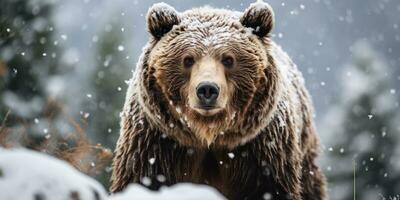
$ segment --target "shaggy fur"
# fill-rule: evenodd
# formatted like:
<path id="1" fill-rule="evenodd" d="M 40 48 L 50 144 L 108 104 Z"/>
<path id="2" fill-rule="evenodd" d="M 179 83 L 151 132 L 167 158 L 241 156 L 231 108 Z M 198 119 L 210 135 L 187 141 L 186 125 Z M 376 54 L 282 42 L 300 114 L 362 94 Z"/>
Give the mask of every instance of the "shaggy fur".
<path id="1" fill-rule="evenodd" d="M 325 179 L 315 162 L 319 148 L 312 117 L 312 104 L 300 72 L 287 55 L 268 37 L 274 22 L 272 10 L 268 4 L 261 2 L 254 3 L 243 13 L 220 9 L 200 8 L 179 13 L 166 4 L 157 4 L 150 9 L 147 18 L 149 31 L 152 36 L 139 61 L 133 78 L 129 86 L 121 119 L 121 132 L 114 159 L 111 192 L 122 191 L 130 182 L 141 183 L 152 189 L 157 189 L 162 185 L 169 185 L 181 182 L 191 182 L 211 185 L 216 188 L 231 200 L 254 199 L 262 199 L 267 192 L 274 199 L 325 199 Z M 203 116 L 188 107 L 188 89 L 191 78 L 190 72 L 182 68 L 182 59 L 187 53 L 199 57 L 209 56 L 217 60 L 228 52 L 235 57 L 235 66 L 231 69 L 226 69 L 225 74 L 228 87 L 229 102 L 225 109 L 213 116 Z"/>

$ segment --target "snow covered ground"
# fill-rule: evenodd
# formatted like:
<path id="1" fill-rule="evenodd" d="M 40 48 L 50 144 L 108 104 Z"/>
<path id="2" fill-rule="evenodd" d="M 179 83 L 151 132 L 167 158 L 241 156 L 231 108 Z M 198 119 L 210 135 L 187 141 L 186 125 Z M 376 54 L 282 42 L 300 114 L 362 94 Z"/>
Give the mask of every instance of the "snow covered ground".
<path id="1" fill-rule="evenodd" d="M 214 189 L 204 186 L 189 184 L 180 184 L 167 188 L 163 188 L 158 192 L 151 191 L 139 185 L 134 184 L 129 186 L 125 191 L 108 197 L 107 193 L 101 184 L 90 177 L 81 173 L 66 162 L 57 159 L 48 155 L 34 151 L 23 149 L 0 149 L 0 199 L 15 200 L 25 200 L 29 199 L 42 200 L 63 200 L 67 199 L 76 200 L 103 200 L 107 199 L 112 200 L 129 200 L 133 199 L 138 200 L 199 200 L 203 199 L 212 200 L 221 200 L 226 199 Z"/>
<path id="2" fill-rule="evenodd" d="M 12 150 L 0 149 L 0 199 L 9 200 L 25 200 L 29 199 L 42 200 L 48 199 L 57 200 L 71 199 L 90 200 L 101 200 L 107 198 L 107 193 L 100 183 L 89 177 L 81 173 L 66 162 L 59 160 L 48 155 L 33 151 L 22 149 L 16 149 Z"/>

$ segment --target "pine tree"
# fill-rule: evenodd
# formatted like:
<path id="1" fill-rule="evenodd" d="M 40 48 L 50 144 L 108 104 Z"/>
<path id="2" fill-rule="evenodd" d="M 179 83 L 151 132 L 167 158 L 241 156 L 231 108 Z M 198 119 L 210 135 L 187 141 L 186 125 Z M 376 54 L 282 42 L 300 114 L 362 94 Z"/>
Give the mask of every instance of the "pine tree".
<path id="1" fill-rule="evenodd" d="M 93 94 L 87 94 L 93 96 L 94 107 L 92 104 L 92 106 L 90 127 L 91 132 L 95 133 L 97 138 L 100 140 L 99 142 L 108 147 L 113 147 L 119 132 L 119 114 L 123 106 L 127 81 L 131 76 L 132 64 L 125 48 L 125 37 L 124 32 L 120 30 L 122 26 L 119 21 L 111 20 L 111 23 L 106 24 L 107 29 L 99 34 L 96 59 L 98 61 L 92 77 Z"/>
<path id="2" fill-rule="evenodd" d="M 400 172 L 393 167 L 396 161 L 394 150 L 399 143 L 398 130 L 394 127 L 398 106 L 395 95 L 395 90 L 391 87 L 391 73 L 383 61 L 366 42 L 358 42 L 353 47 L 353 63 L 345 68 L 339 98 L 336 103 L 327 114 L 326 125 L 322 129 L 329 138 L 327 147 L 329 164 L 327 174 L 331 190 L 331 199 L 353 199 L 355 189 L 356 199 L 388 199 L 397 195 L 400 190 Z"/>
<path id="3" fill-rule="evenodd" d="M 92 93 L 87 94 L 89 102 L 87 106 L 90 114 L 88 118 L 89 126 L 88 132 L 96 142 L 101 144 L 113 150 L 118 136 L 119 130 L 120 113 L 124 102 L 126 88 L 128 79 L 131 77 L 132 61 L 128 59 L 129 55 L 125 45 L 125 32 L 119 18 L 111 18 L 109 22 L 105 25 L 106 29 L 99 33 L 97 45 L 96 59 L 97 63 L 92 76 Z M 104 171 L 99 173 L 97 179 L 107 186 L 109 182 L 110 172 Z M 111 165 L 111 162 L 107 164 Z"/>
<path id="4" fill-rule="evenodd" d="M 0 107 L 0 119 L 9 127 L 23 126 L 25 131 L 29 135 L 40 132 L 41 136 L 47 133 L 47 129 L 38 130 L 30 127 L 38 123 L 38 119 L 43 118 L 48 119 L 52 119 L 59 113 L 59 108 L 57 104 L 49 98 L 49 93 L 46 81 L 52 76 L 61 72 L 59 65 L 58 52 L 58 43 L 54 38 L 54 27 L 51 18 L 53 3 L 49 1 L 37 1 L 33 3 L 29 1 L 21 0 L 2 0 L 0 4 Z"/>
<path id="5" fill-rule="evenodd" d="M 67 111 L 63 112 L 66 93 L 62 89 L 64 85 L 64 75 L 70 72 L 66 67 L 75 64 L 69 60 L 61 59 L 62 43 L 67 37 L 61 34 L 59 40 L 55 39 L 56 32 L 52 20 L 52 13 L 55 1 L 1 0 L 0 5 L 0 146 L 12 147 L 21 146 L 45 152 L 67 161 L 81 171 L 95 177 L 99 171 L 104 171 L 106 164 L 110 162 L 112 155 L 111 151 L 99 145 L 92 145 L 86 134 L 85 126 L 80 123 L 80 119 L 71 117 Z M 99 86 L 98 90 L 102 91 L 103 87 L 108 87 L 109 82 Z M 123 83 L 122 77 L 114 77 L 114 81 L 119 80 Z M 97 124 L 91 124 L 95 131 Z M 110 113 L 99 113 L 105 116 Z M 98 121 L 100 126 L 103 121 Z M 104 116 L 98 116 L 99 120 Z"/>

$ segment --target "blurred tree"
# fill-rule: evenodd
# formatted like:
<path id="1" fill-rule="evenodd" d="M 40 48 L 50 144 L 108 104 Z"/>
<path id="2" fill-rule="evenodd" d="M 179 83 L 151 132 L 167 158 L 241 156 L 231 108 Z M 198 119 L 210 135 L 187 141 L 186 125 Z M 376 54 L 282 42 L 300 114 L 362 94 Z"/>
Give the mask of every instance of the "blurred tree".
<path id="1" fill-rule="evenodd" d="M 92 89 L 93 93 L 87 94 L 89 101 L 89 111 L 90 115 L 89 120 L 89 133 L 92 134 L 91 138 L 109 148 L 114 149 L 115 144 L 119 134 L 119 123 L 120 119 L 119 115 L 122 109 L 124 101 L 126 88 L 127 84 L 126 83 L 131 76 L 131 65 L 128 54 L 126 53 L 124 29 L 120 21 L 121 19 L 117 17 L 112 17 L 99 34 L 97 45 L 97 49 L 96 58 L 97 64 L 92 76 Z M 100 173 L 98 178 L 106 187 L 109 183 L 110 170 Z M 112 15 L 115 16 L 121 16 L 119 15 Z"/>
<path id="2" fill-rule="evenodd" d="M 80 170 L 89 175 L 96 176 L 99 171 L 104 171 L 106 163 L 111 161 L 112 154 L 109 149 L 105 149 L 100 145 L 92 145 L 87 137 L 84 129 L 80 123 L 70 117 L 67 112 L 62 112 L 65 93 L 65 74 L 69 73 L 75 63 L 61 47 L 63 41 L 67 39 L 67 35 L 61 34 L 58 41 L 52 19 L 52 14 L 56 1 L 45 0 L 41 1 L 11 0 L 0 0 L 0 145 L 8 147 L 23 146 L 51 154 L 67 161 Z M 108 87 L 107 82 L 98 87 Z M 119 77 L 114 79 L 123 81 Z M 108 37 L 103 40 L 108 41 Z"/>
<path id="3" fill-rule="evenodd" d="M 88 94 L 88 98 L 94 98 L 94 107 L 92 104 L 90 113 L 91 119 L 89 126 L 91 131 L 90 132 L 95 134 L 100 143 L 108 147 L 114 147 L 119 131 L 119 113 L 121 112 L 125 97 L 126 83 L 131 76 L 131 64 L 127 57 L 125 46 L 125 38 L 121 23 L 116 19 L 108 23 L 104 31 L 99 34 L 96 59 L 97 61 L 96 69 L 94 71 L 92 79 L 93 89 L 93 94 Z"/>
<path id="4" fill-rule="evenodd" d="M 51 18 L 53 3 L 49 1 L 2 0 L 0 4 L 0 108 L 0 117 L 1 121 L 5 121 L 6 112 L 10 112 L 5 124 L 9 127 L 13 127 L 18 125 L 22 125 L 27 133 L 38 133 L 42 137 L 48 133 L 48 128 L 30 128 L 32 124 L 37 124 L 40 118 L 51 119 L 55 118 L 59 111 L 59 105 L 49 97 L 51 96 L 48 86 L 48 81 L 50 77 L 60 73 L 58 49 L 58 41 L 54 39 L 54 27 Z"/>
<path id="5" fill-rule="evenodd" d="M 397 135 L 400 134 L 393 125 L 396 118 L 396 110 L 398 106 L 395 95 L 395 90 L 390 87 L 391 81 L 390 73 L 386 65 L 366 42 L 358 42 L 353 47 L 353 63 L 346 68 L 341 82 L 342 86 L 339 90 L 341 94 L 336 103 L 327 114 L 326 125 L 323 129 L 330 139 L 328 143 L 328 153 L 329 165 L 327 174 L 331 190 L 331 199 L 353 199 L 354 188 L 358 199 L 389 199 L 395 197 L 400 190 L 400 176 L 398 168 L 394 167 L 396 161 L 394 150 L 399 142 Z M 354 175 L 355 177 L 355 189 L 354 186 Z M 353 165 L 355 160 L 355 170 Z"/>

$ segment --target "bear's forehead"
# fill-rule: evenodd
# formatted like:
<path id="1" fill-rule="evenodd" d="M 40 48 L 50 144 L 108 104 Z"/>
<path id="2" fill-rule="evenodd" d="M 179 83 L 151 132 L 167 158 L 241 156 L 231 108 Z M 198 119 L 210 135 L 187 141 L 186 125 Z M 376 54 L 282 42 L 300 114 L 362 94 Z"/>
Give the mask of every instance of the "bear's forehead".
<path id="1" fill-rule="evenodd" d="M 206 29 L 211 31 L 221 29 L 233 29 L 231 30 L 242 28 L 244 27 L 240 26 L 239 17 L 240 13 L 233 11 L 221 9 L 217 9 L 206 7 L 202 7 L 186 11 L 186 12 L 182 13 L 181 18 L 181 25 L 185 26 L 189 30 Z"/>
<path id="2" fill-rule="evenodd" d="M 252 33 L 251 30 L 242 26 L 239 20 L 241 13 L 233 11 L 221 9 L 216 9 L 204 7 L 190 10 L 183 13 L 182 12 L 180 26 L 185 28 L 185 34 L 181 37 L 184 37 L 182 42 L 186 41 L 189 42 L 202 42 L 205 46 L 214 45 L 220 45 L 227 41 L 240 40 Z"/>

